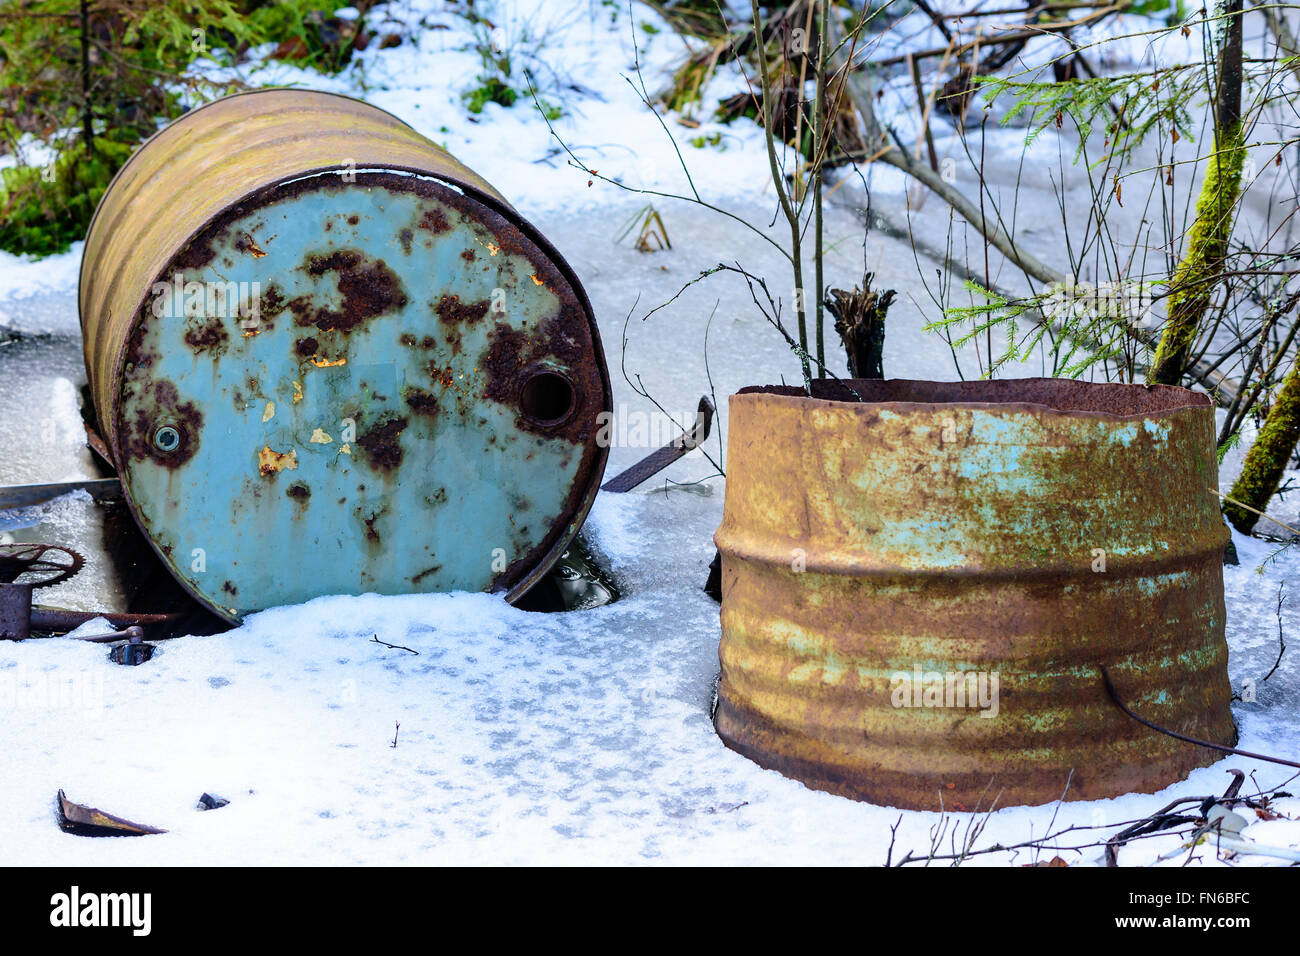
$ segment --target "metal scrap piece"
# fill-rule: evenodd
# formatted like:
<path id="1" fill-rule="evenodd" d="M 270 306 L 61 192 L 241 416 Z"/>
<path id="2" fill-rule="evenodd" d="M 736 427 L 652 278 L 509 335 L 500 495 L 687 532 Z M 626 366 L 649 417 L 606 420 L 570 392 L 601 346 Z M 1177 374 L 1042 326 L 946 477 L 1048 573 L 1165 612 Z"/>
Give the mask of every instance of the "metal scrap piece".
<path id="1" fill-rule="evenodd" d="M 57 802 L 60 828 L 66 832 L 81 836 L 100 837 L 152 835 L 166 833 L 166 830 L 133 822 L 93 807 L 84 806 L 68 799 L 61 788 L 57 795 Z"/>
<path id="2" fill-rule="evenodd" d="M 45 502 L 79 490 L 87 491 L 96 501 L 104 501 L 122 498 L 121 482 L 116 478 L 77 481 L 0 486 L 0 510 L 27 507 Z"/>
<path id="3" fill-rule="evenodd" d="M 653 452 L 648 456 L 601 485 L 601 490 L 618 493 L 628 492 L 702 444 L 709 436 L 715 409 L 711 400 L 706 396 L 701 396 L 698 406 L 696 424 L 677 438 Z"/>

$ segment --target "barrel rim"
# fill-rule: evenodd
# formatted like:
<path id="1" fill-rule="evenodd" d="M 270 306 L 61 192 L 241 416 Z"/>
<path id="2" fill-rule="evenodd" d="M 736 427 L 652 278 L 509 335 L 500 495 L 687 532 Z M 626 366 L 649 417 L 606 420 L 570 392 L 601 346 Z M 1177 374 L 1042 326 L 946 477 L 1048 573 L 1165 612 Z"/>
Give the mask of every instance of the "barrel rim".
<path id="1" fill-rule="evenodd" d="M 1130 394 L 1163 395 L 1184 400 L 1149 410 L 1124 413 L 1094 409 L 1061 408 L 1039 401 L 980 401 L 959 399 L 950 401 L 859 401 L 850 394 L 843 398 L 808 395 L 802 387 L 787 385 L 753 385 L 743 387 L 729 397 L 729 403 L 754 403 L 764 400 L 797 407 L 832 409 L 853 409 L 866 415 L 885 410 L 900 413 L 932 412 L 942 409 L 959 409 L 975 411 L 1008 411 L 1119 422 L 1164 418 L 1183 411 L 1214 408 L 1208 394 L 1177 386 L 1087 382 L 1064 378 L 1035 377 L 1029 378 L 963 381 L 955 382 L 906 379 L 818 379 L 813 382 L 814 389 L 847 388 L 877 389 L 881 385 L 942 387 L 977 390 L 988 388 L 1004 388 L 1011 384 L 1030 384 L 1051 389 L 1080 386 L 1100 390 L 1133 390 Z"/>
<path id="2" fill-rule="evenodd" d="M 894 581 L 1005 582 L 1026 582 L 1047 581 L 1078 570 L 1078 561 L 1064 561 L 988 567 L 960 566 L 909 567 L 860 558 L 845 551 L 830 553 L 823 549 L 802 559 L 802 573 L 886 582 Z M 797 544 L 804 539 L 793 538 L 780 542 L 736 528 L 737 521 L 728 522 L 725 516 L 712 538 L 725 560 L 741 561 L 761 568 L 782 569 L 790 566 L 790 544 Z M 1208 542 L 1178 552 L 1174 557 L 1162 560 L 1116 561 L 1106 570 L 1110 581 L 1149 576 L 1154 572 L 1171 573 L 1192 569 L 1213 556 L 1221 556 L 1231 536 L 1225 523 L 1206 529 Z"/>
<path id="3" fill-rule="evenodd" d="M 613 393 L 601 337 L 590 300 L 574 269 L 537 227 L 509 204 L 469 184 L 439 176 L 427 169 L 396 165 L 358 167 L 355 176 L 380 173 L 400 173 L 414 181 L 430 182 L 454 189 L 490 209 L 515 226 L 552 262 L 570 286 L 582 310 L 591 337 L 596 369 L 601 383 L 602 409 L 612 411 Z M 503 593 L 508 604 L 520 599 L 549 572 L 578 535 L 594 503 L 608 460 L 609 449 L 600 443 L 593 443 L 595 450 L 587 476 L 574 482 L 574 487 L 586 486 L 582 495 L 553 530 L 559 529 L 551 546 L 540 555 L 529 570 L 508 588 L 495 590 L 489 593 Z M 341 173 L 336 164 L 300 170 L 248 191 L 200 223 L 178 249 L 177 256 L 195 239 L 218 225 L 230 210 L 268 197 L 289 183 Z M 128 511 L 162 564 L 170 567 L 174 564 L 143 525 L 130 487 L 129 472 L 118 467 Z M 244 616 L 199 593 L 182 574 L 171 575 L 198 603 L 229 623 L 239 624 Z M 130 336 L 122 336 L 113 361 L 114 374 L 120 382 L 130 346 Z M 101 426 L 117 422 L 122 412 L 120 393 L 114 395 L 112 408 L 96 411 L 97 417 L 102 414 Z M 117 427 L 106 427 L 114 462 L 121 461 Z M 150 285 L 146 285 L 131 314 L 138 316 L 148 299 Z M 173 255 L 153 281 L 161 281 L 172 267 Z"/>
<path id="4" fill-rule="evenodd" d="M 78 269 L 77 286 L 77 309 L 80 329 L 84 337 L 86 324 L 83 300 L 87 262 L 87 252 L 91 246 L 90 241 L 102 211 L 109 204 L 108 200 L 131 166 L 155 141 L 170 131 L 187 123 L 191 117 L 224 102 L 246 96 L 288 93 L 330 97 L 362 105 L 385 115 L 427 141 L 435 148 L 451 156 L 450 152 L 439 147 L 400 117 L 393 113 L 359 98 L 340 93 L 287 86 L 269 86 L 229 93 L 193 107 L 156 130 L 135 148 L 131 155 L 114 174 L 96 206 L 83 238 L 83 249 Z M 99 418 L 99 410 L 95 408 L 95 417 L 101 430 L 108 431 L 105 421 Z M 88 380 L 93 379 L 89 365 L 90 357 L 88 352 L 85 357 Z M 186 240 L 192 239 L 196 233 L 192 233 Z M 511 212 L 517 214 L 511 205 Z"/>
<path id="5" fill-rule="evenodd" d="M 356 97 L 329 91 L 304 89 L 286 86 L 274 86 L 239 91 L 221 96 L 191 108 L 173 120 L 160 127 L 136 147 L 130 156 L 117 171 L 104 191 L 87 227 L 85 238 L 89 240 L 101 211 L 107 204 L 107 200 L 126 172 L 147 147 L 166 132 L 188 122 L 190 118 L 217 104 L 245 96 L 282 92 L 315 94 L 359 103 L 383 113 L 419 135 L 423 136 L 408 123 L 389 111 Z M 78 313 L 80 318 L 82 275 L 86 265 L 86 259 L 83 251 L 78 274 Z"/>

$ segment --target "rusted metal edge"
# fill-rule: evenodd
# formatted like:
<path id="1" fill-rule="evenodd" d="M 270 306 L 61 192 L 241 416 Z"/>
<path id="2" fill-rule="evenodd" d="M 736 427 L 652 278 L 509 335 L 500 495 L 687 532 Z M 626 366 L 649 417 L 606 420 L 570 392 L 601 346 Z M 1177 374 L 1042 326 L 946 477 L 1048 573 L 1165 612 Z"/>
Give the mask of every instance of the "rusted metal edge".
<path id="1" fill-rule="evenodd" d="M 864 405 L 896 412 L 929 411 L 944 408 L 1042 413 L 1107 421 L 1123 422 L 1214 406 L 1211 396 L 1181 386 L 1080 382 L 1080 385 L 1113 387 L 1117 385 L 1152 393 L 1175 390 L 1190 397 L 1185 404 L 1163 406 L 1159 409 L 1122 414 L 1097 410 L 1063 409 L 1053 405 L 1028 401 L 986 401 L 944 400 L 931 402 L 858 400 L 845 390 L 844 398 L 809 395 L 799 386 L 749 386 L 739 389 L 733 396 L 765 395 L 770 397 L 796 400 L 810 407 L 825 408 Z M 918 384 L 934 384 L 921 380 L 899 379 L 870 380 L 856 379 L 816 379 L 813 386 L 822 385 L 824 390 L 836 387 L 850 386 L 856 389 L 864 384 L 881 383 L 903 386 Z M 1060 382 L 1060 379 L 1037 377 L 1018 379 L 977 380 L 950 384 L 954 385 L 1004 383 L 1029 384 Z"/>
<path id="2" fill-rule="evenodd" d="M 101 459 L 103 463 L 116 470 L 116 466 L 107 446 L 102 437 L 92 425 L 87 421 L 82 423 L 85 430 L 88 447 Z M 91 390 L 87 388 L 87 394 L 91 394 Z"/>
<path id="3" fill-rule="evenodd" d="M 591 302 L 571 265 L 533 224 L 507 203 L 467 183 L 430 173 L 427 169 L 396 165 L 388 167 L 367 167 L 363 172 L 384 172 L 406 174 L 415 179 L 450 187 L 502 216 L 513 225 L 549 259 L 570 286 L 586 318 L 603 395 L 601 411 L 612 412 L 612 389 L 603 347 Z M 569 505 L 570 521 L 554 527 L 534 551 L 540 555 L 534 567 L 504 590 L 504 600 L 512 604 L 524 596 L 562 556 L 582 527 L 594 503 L 608 459 L 609 448 L 597 444 L 590 463 L 573 485 L 587 490 Z M 342 174 L 337 164 L 298 172 L 247 192 L 199 224 L 179 246 L 180 250 L 215 226 L 232 210 L 271 196 L 287 184 L 313 178 Z M 120 428 L 110 427 L 120 412 L 120 387 L 112 410 L 94 409 L 97 421 L 109 437 L 111 455 L 120 472 L 123 452 L 120 446 Z M 228 623 L 239 624 L 241 617 L 201 596 L 181 574 L 172 573 L 180 586 L 200 605 Z M 133 520 L 161 562 L 170 568 L 172 563 L 142 523 L 127 480 L 122 480 L 122 490 Z M 170 260 L 142 291 L 130 314 L 138 315 L 147 303 L 153 284 L 164 281 L 173 267 Z M 123 368 L 131 345 L 130 335 L 121 337 L 113 366 L 118 383 L 124 382 Z"/>

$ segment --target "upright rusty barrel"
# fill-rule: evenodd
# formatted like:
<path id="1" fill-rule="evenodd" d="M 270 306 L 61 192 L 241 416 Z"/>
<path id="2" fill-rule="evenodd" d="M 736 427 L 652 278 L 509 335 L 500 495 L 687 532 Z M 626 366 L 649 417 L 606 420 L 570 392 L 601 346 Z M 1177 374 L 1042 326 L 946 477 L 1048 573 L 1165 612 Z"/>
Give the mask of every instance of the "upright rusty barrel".
<path id="1" fill-rule="evenodd" d="M 957 383 L 879 381 L 819 382 L 812 398 L 793 388 L 747 389 L 731 398 L 724 520 L 715 537 L 722 554 L 721 675 L 715 724 L 727 745 L 814 788 L 899 808 L 968 810 L 1155 791 L 1218 759 L 1216 752 L 1156 733 L 1126 716 L 1106 694 L 1100 669 L 1106 667 L 1122 700 L 1140 716 L 1181 733 L 1221 744 L 1233 743 L 1221 566 L 1227 533 L 1217 507 L 1213 409 L 1207 397 L 1183 389 L 1032 379 Z"/>
<path id="2" fill-rule="evenodd" d="M 270 90 L 232 95 L 190 112 L 149 140 L 120 171 L 101 202 L 86 238 L 79 297 L 86 363 L 98 420 L 138 523 L 167 566 L 194 596 L 226 619 L 323 594 L 495 590 L 514 600 L 551 567 L 578 532 L 597 490 L 608 452 L 596 442 L 598 414 L 612 407 L 608 375 L 591 307 L 570 267 L 490 184 L 395 117 L 351 98 L 317 92 Z"/>

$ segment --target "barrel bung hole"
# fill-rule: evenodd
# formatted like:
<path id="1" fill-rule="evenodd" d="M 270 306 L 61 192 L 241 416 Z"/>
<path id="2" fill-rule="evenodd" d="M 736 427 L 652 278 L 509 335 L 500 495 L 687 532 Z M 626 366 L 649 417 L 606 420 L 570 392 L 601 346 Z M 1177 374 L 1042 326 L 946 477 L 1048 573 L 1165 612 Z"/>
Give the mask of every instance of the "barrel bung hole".
<path id="1" fill-rule="evenodd" d="M 567 418 L 573 408 L 575 396 L 573 387 L 567 378 L 556 372 L 547 370 L 534 373 L 525 381 L 520 394 L 521 410 L 524 416 L 537 424 L 546 426 L 558 424 Z"/>
<path id="2" fill-rule="evenodd" d="M 157 426 L 153 434 L 153 444 L 156 450 L 165 455 L 173 454 L 181 448 L 183 441 L 183 432 L 179 426 L 168 423 Z"/>

